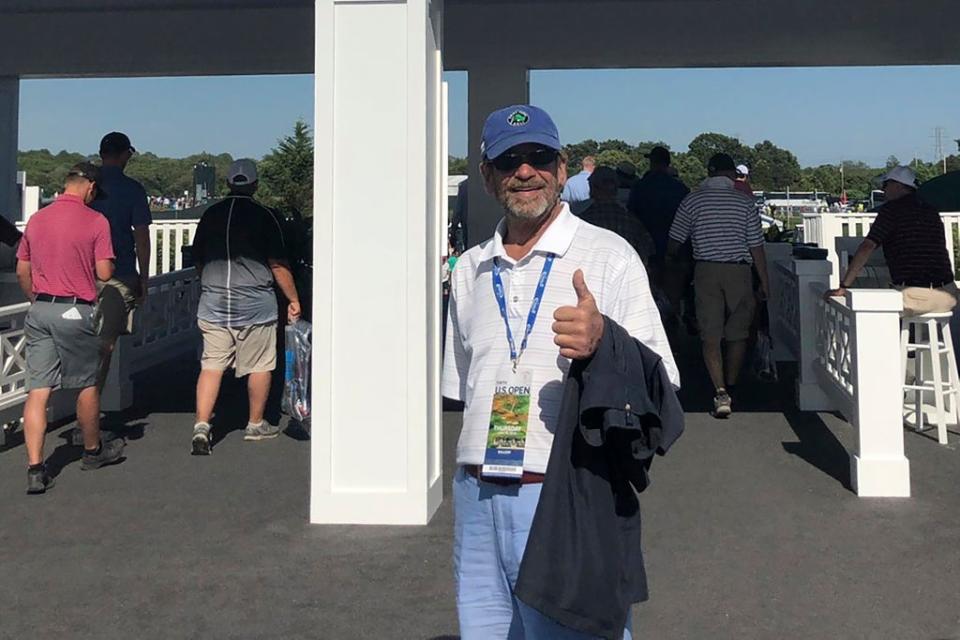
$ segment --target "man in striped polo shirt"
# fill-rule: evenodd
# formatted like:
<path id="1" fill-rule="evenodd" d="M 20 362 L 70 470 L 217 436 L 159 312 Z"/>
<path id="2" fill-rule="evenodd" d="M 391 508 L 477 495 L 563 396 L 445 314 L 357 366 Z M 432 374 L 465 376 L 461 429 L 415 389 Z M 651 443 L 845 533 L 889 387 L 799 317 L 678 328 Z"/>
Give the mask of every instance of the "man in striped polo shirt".
<path id="1" fill-rule="evenodd" d="M 736 171 L 734 162 L 728 154 L 717 153 L 708 162 L 709 177 L 681 202 L 669 233 L 668 256 L 675 256 L 683 243 L 692 238 L 695 266 L 694 281 L 696 309 L 701 334 L 703 355 L 708 372 L 715 388 L 714 415 L 719 418 L 727 418 L 733 409 L 730 392 L 736 383 L 746 355 L 747 343 L 756 305 L 751 265 L 755 266 L 760 282 L 762 297 L 767 298 L 768 281 L 761 221 L 754 199 L 735 189 Z M 721 347 L 726 342 L 726 358 Z"/>

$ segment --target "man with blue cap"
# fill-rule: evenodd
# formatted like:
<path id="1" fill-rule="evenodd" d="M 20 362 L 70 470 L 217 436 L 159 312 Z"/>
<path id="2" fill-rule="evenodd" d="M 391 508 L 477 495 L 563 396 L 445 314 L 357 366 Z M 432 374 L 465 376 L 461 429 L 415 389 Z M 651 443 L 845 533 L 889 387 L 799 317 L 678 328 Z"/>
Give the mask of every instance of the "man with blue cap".
<path id="1" fill-rule="evenodd" d="M 544 110 L 530 105 L 514 105 L 493 112 L 483 128 L 481 173 L 486 191 L 502 205 L 504 215 L 492 238 L 463 254 L 452 277 L 442 395 L 465 403 L 463 426 L 457 449 L 457 470 L 454 482 L 455 535 L 454 554 L 459 618 L 462 639 L 581 639 L 591 637 L 557 623 L 516 598 L 513 592 L 545 473 L 559 417 L 564 380 L 573 360 L 589 360 L 603 338 L 604 315 L 659 355 L 672 383 L 679 387 L 679 375 L 639 256 L 623 238 L 576 218 L 560 196 L 567 178 L 567 164 L 555 123 Z"/>

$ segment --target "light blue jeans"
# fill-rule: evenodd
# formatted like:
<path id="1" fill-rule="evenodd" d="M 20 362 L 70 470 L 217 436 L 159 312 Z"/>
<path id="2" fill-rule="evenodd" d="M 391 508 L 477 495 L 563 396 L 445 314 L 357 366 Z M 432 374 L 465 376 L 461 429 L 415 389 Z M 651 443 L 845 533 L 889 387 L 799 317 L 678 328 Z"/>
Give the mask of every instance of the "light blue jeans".
<path id="1" fill-rule="evenodd" d="M 454 562 L 461 640 L 598 640 L 592 636 L 564 627 L 518 600 L 513 594 L 521 561 L 540 495 L 541 484 L 501 485 L 482 483 L 465 472 L 461 466 L 456 472 L 453 485 L 455 520 Z M 631 616 L 628 617 L 623 640 L 631 640 Z"/>

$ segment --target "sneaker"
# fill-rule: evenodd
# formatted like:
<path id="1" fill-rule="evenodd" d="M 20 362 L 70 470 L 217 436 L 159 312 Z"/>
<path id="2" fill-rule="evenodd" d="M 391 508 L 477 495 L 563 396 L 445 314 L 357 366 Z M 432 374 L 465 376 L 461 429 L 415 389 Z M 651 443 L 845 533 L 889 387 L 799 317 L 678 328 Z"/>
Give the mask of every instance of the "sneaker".
<path id="1" fill-rule="evenodd" d="M 28 470 L 27 479 L 28 483 L 27 490 L 27 494 L 42 494 L 54 485 L 54 479 L 48 474 L 45 466 L 36 470 Z"/>
<path id="2" fill-rule="evenodd" d="M 96 454 L 91 454 L 86 451 L 83 452 L 81 470 L 92 470 L 118 462 L 122 457 L 125 446 L 125 442 L 121 437 L 107 441 L 101 441 L 100 453 Z"/>
<path id="3" fill-rule="evenodd" d="M 199 422 L 194 425 L 192 441 L 192 455 L 211 455 L 211 426 L 205 422 Z"/>
<path id="4" fill-rule="evenodd" d="M 714 417 L 721 419 L 729 417 L 732 412 L 732 401 L 730 396 L 724 389 L 719 389 L 714 399 Z"/>
<path id="5" fill-rule="evenodd" d="M 262 421 L 258 424 L 248 423 L 245 430 L 244 440 L 249 441 L 256 441 L 275 438 L 280 434 L 280 427 L 271 425 L 265 421 Z"/>

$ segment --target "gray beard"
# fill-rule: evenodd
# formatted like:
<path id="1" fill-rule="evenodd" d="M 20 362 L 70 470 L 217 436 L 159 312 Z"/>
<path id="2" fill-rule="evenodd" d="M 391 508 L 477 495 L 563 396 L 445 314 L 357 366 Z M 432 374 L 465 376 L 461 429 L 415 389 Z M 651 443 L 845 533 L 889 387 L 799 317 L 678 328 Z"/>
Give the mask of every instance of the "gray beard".
<path id="1" fill-rule="evenodd" d="M 547 203 L 543 209 L 532 214 L 524 212 L 517 212 L 513 210 L 504 202 L 502 204 L 506 217 L 510 220 L 521 223 L 531 223 L 540 220 L 554 210 L 559 200 L 559 193 L 552 200 Z"/>

